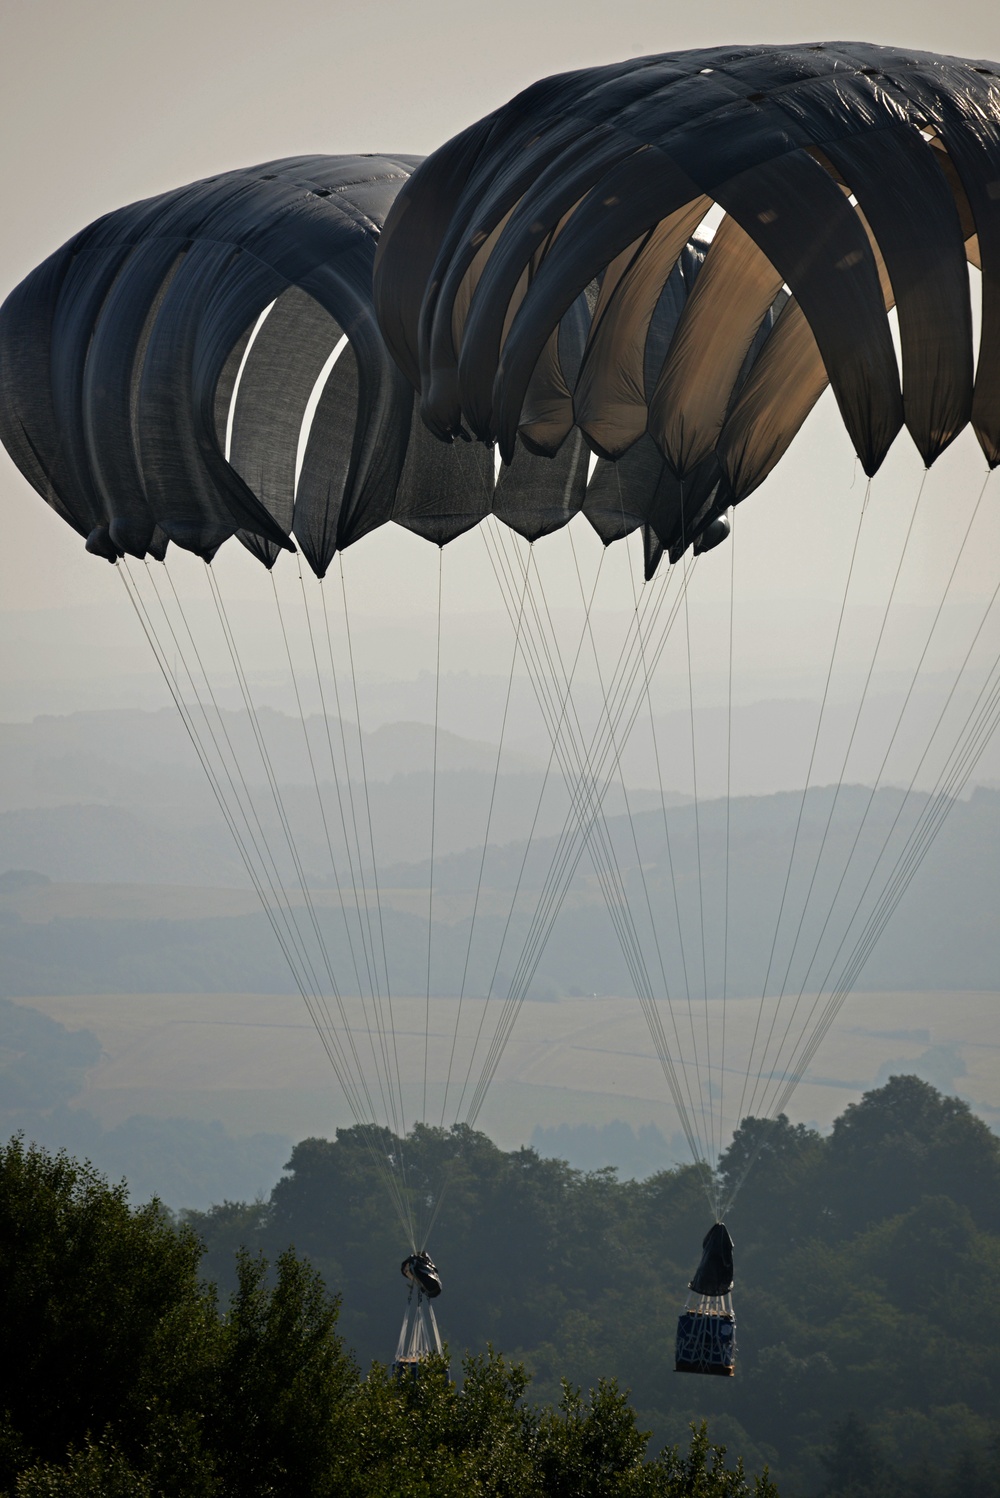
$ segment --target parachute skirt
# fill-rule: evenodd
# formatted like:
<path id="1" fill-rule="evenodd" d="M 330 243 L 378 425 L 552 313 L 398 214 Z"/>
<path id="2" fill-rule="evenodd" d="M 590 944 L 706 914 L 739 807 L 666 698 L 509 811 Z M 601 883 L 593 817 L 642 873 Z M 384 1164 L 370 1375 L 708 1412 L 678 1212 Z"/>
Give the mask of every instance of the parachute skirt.
<path id="1" fill-rule="evenodd" d="M 733 1377 L 735 1373 L 736 1339 L 736 1324 L 730 1295 L 699 1297 L 695 1306 L 689 1300 L 678 1320 L 675 1354 L 675 1372 Z"/>

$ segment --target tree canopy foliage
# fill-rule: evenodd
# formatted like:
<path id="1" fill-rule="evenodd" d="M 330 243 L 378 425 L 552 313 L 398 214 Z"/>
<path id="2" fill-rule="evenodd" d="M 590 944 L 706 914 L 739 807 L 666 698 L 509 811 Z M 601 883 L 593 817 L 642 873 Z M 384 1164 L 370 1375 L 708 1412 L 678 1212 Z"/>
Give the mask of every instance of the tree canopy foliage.
<path id="1" fill-rule="evenodd" d="M 601 1498 L 608 1493 L 630 1498 L 743 1498 L 777 1498 L 766 1476 L 750 1484 L 698 1428 L 685 1453 L 670 1447 L 651 1459 L 627 1397 L 612 1380 L 600 1380 L 588 1395 L 564 1382 L 557 1408 L 536 1407 L 525 1400 L 529 1379 L 523 1368 L 491 1350 L 465 1358 L 460 1387 L 442 1357 L 425 1366 L 418 1377 L 397 1378 L 378 1363 L 364 1376 L 337 1329 L 338 1307 L 315 1270 L 289 1248 L 279 1253 L 271 1273 L 263 1256 L 240 1249 L 233 1258 L 231 1295 L 223 1313 L 215 1290 L 199 1280 L 200 1243 L 190 1226 L 175 1226 L 156 1201 L 134 1209 L 123 1187 L 107 1185 L 90 1167 L 15 1140 L 0 1150 L 0 1490 L 14 1498 L 293 1498 L 545 1498 Z"/>
<path id="2" fill-rule="evenodd" d="M 631 1388 L 640 1423 L 670 1443 L 702 1419 L 756 1471 L 769 1463 L 783 1494 L 882 1495 L 893 1472 L 907 1493 L 928 1498 L 990 1494 L 1000 1405 L 1000 1140 L 963 1104 L 915 1078 L 898 1076 L 846 1109 L 828 1137 L 789 1121 L 746 1120 L 719 1163 L 730 1186 L 741 1178 L 752 1153 L 757 1159 L 728 1221 L 736 1242 L 737 1378 L 730 1380 L 677 1378 L 672 1371 L 675 1322 L 710 1217 L 696 1171 L 669 1169 L 643 1182 L 619 1181 L 611 1169 L 583 1173 L 529 1150 L 501 1151 L 480 1133 L 418 1128 L 406 1143 L 406 1170 L 411 1189 L 425 1197 L 442 1178 L 449 1182 L 430 1246 L 446 1285 L 437 1316 L 453 1350 L 496 1344 L 525 1362 L 543 1399 L 559 1401 L 561 1376 L 587 1387 L 600 1372 Z M 223 1205 L 191 1219 L 208 1246 L 205 1267 L 228 1290 L 233 1250 L 247 1242 L 273 1255 L 293 1241 L 343 1298 L 340 1330 L 364 1358 L 387 1355 L 403 1308 L 390 1289 L 404 1248 L 363 1140 L 343 1129 L 334 1141 L 304 1140 L 266 1203 Z M 838 1434 L 861 1417 L 876 1463 L 868 1477 L 837 1464 Z"/>

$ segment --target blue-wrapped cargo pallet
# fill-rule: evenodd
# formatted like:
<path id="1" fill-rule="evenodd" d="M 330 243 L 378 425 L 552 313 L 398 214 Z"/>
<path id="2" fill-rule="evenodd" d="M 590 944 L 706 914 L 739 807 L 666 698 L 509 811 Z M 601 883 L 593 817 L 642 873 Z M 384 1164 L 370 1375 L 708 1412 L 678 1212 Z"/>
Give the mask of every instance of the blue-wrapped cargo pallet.
<path id="1" fill-rule="evenodd" d="M 704 1310 L 700 1309 L 685 1309 L 679 1317 L 676 1342 L 675 1372 L 734 1377 L 736 1345 L 734 1313 L 727 1310 Z"/>

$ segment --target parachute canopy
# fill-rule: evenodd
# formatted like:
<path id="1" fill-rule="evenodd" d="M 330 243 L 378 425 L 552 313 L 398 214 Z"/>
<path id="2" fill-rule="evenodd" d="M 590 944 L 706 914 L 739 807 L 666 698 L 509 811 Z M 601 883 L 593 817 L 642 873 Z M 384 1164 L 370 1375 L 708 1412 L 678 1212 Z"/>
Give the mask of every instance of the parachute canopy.
<path id="1" fill-rule="evenodd" d="M 412 1252 L 401 1263 L 401 1274 L 429 1298 L 435 1298 L 441 1294 L 442 1285 L 439 1273 L 434 1263 L 426 1251 Z"/>
<path id="2" fill-rule="evenodd" d="M 587 474 L 581 447 L 553 466 L 525 454 L 495 482 L 493 455 L 479 448 L 451 449 L 433 439 L 413 412 L 413 392 L 390 358 L 375 323 L 370 285 L 377 236 L 390 202 L 417 158 L 312 156 L 285 159 L 220 175 L 113 212 L 82 231 L 28 276 L 0 311 L 0 437 L 27 480 L 102 557 L 162 555 L 169 540 L 209 559 L 228 536 L 237 535 L 268 567 L 293 536 L 316 574 L 323 576 L 334 553 L 392 519 L 443 545 L 494 510 L 529 538 L 563 522 L 583 504 Z"/>
<path id="3" fill-rule="evenodd" d="M 991 467 L 1000 455 L 1000 66 L 852 42 L 810 45 L 722 47 L 647 57 L 544 79 L 440 148 L 416 171 L 394 202 L 380 244 L 374 283 L 379 323 L 395 359 L 421 394 L 421 409 L 430 429 L 447 438 L 467 428 L 511 457 L 517 434 L 537 451 L 557 452 L 575 423 L 594 452 L 616 459 L 654 443 L 673 475 L 691 485 L 714 456 L 732 501 L 748 496 L 776 465 L 829 380 L 864 471 L 874 474 L 904 422 L 927 465 L 971 422 Z M 660 322 L 679 256 L 712 208 L 725 211 L 696 282 L 668 338 Z M 588 286 L 594 307 L 582 359 L 572 371 L 561 357 L 562 327 Z M 982 268 L 982 336 L 974 379 L 968 260 Z M 895 304 L 902 350 L 902 390 L 887 312 Z M 775 327 L 751 372 L 746 363 L 767 324 Z M 684 544 L 682 518 L 666 545 Z"/>
<path id="4" fill-rule="evenodd" d="M 702 1257 L 688 1288 L 702 1296 L 715 1297 L 729 1294 L 733 1288 L 734 1278 L 734 1247 L 732 1239 L 724 1223 L 717 1222 L 709 1230 L 702 1242 Z"/>

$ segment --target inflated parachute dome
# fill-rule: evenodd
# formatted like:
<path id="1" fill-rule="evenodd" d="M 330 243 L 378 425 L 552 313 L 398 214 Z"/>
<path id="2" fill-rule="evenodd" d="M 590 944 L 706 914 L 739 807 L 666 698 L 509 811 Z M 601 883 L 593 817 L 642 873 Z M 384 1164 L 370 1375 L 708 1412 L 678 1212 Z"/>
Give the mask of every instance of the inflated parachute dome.
<path id="1" fill-rule="evenodd" d="M 722 47 L 642 58 L 543 79 L 439 149 L 414 173 L 393 204 L 379 247 L 374 288 L 380 325 L 394 357 L 420 393 L 423 418 L 441 438 L 469 431 L 511 457 L 517 436 L 535 452 L 557 454 L 575 426 L 594 451 L 632 475 L 633 523 L 650 523 L 674 554 L 725 508 L 752 493 L 778 462 L 829 381 L 864 471 L 872 476 L 904 423 L 928 466 L 971 420 L 990 467 L 1000 462 L 1000 65 L 863 44 Z M 666 337 L 664 312 L 685 246 L 714 205 L 725 211 L 685 305 Z M 562 356 L 564 323 L 587 293 L 593 309 L 582 358 L 570 369 Z M 982 270 L 982 330 L 975 377 L 968 261 Z M 682 486 L 683 501 L 664 508 L 657 458 Z M 898 309 L 902 390 L 887 312 Z"/>
<path id="2" fill-rule="evenodd" d="M 310 156 L 281 160 L 212 177 L 110 213 L 73 238 L 27 277 L 0 309 L 0 437 L 25 477 L 98 554 L 112 561 L 123 555 L 162 557 L 169 541 L 208 558 L 234 533 L 269 567 L 292 538 L 321 578 L 335 553 L 391 519 L 442 545 L 493 512 L 529 539 L 564 523 L 584 502 L 588 467 L 582 442 L 568 444 L 554 465 L 524 450 L 496 476 L 492 454 L 477 446 L 450 447 L 434 439 L 414 412 L 413 390 L 390 358 L 375 322 L 371 286 L 377 237 L 389 206 L 419 158 Z"/>

